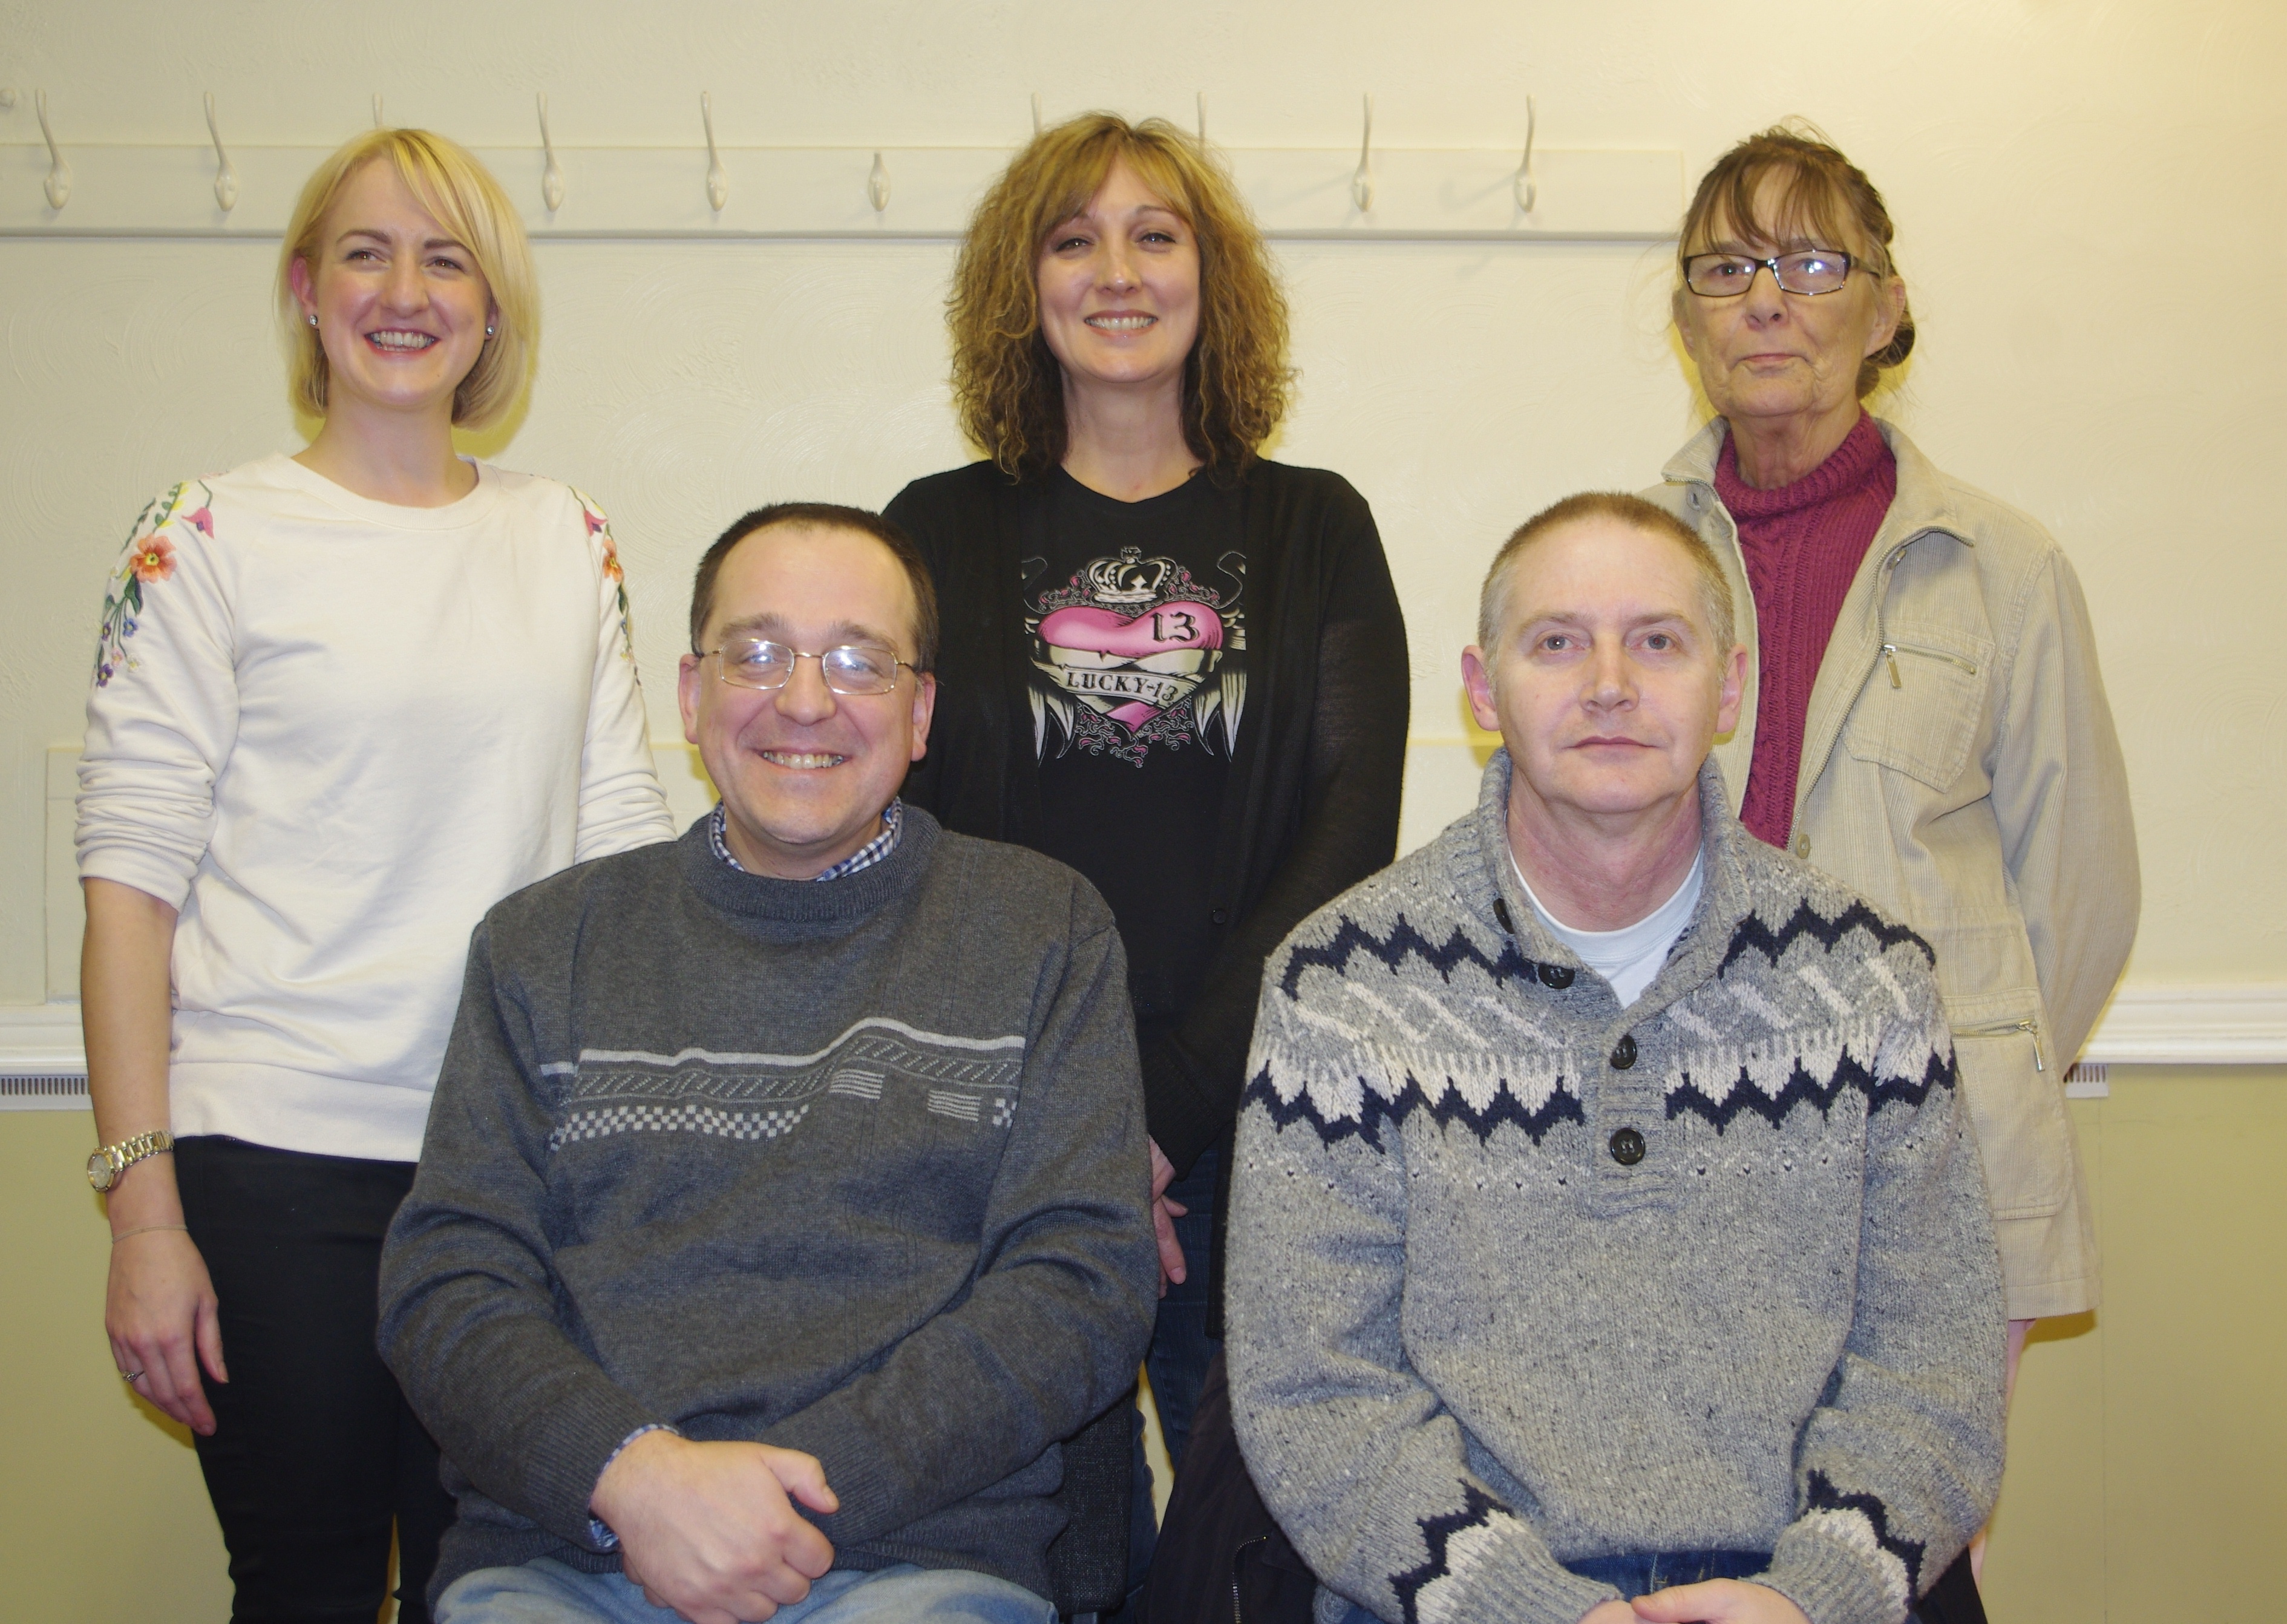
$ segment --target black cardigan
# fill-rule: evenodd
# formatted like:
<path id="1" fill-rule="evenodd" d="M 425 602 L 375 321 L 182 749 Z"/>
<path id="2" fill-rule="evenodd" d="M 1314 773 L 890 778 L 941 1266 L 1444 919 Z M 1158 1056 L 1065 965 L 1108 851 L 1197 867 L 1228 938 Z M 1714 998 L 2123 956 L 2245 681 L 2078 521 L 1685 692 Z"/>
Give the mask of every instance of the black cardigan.
<path id="1" fill-rule="evenodd" d="M 1370 508 L 1348 482 L 1333 473 L 1258 460 L 1242 478 L 1248 616 L 1246 706 L 1221 810 L 1210 891 L 1217 941 L 1199 996 L 1170 1032 L 1146 1042 L 1142 1057 L 1150 1134 L 1181 1174 L 1230 1129 L 1242 1089 L 1262 966 L 1270 952 L 1310 913 L 1394 860 L 1411 695 L 1404 623 Z M 1044 490 L 982 462 L 913 482 L 885 510 L 917 542 L 936 582 L 943 630 L 937 705 L 926 757 L 911 770 L 904 794 L 953 831 L 1037 845 L 1042 814 L 1026 685 L 1030 657 L 1020 608 L 1020 515 Z"/>

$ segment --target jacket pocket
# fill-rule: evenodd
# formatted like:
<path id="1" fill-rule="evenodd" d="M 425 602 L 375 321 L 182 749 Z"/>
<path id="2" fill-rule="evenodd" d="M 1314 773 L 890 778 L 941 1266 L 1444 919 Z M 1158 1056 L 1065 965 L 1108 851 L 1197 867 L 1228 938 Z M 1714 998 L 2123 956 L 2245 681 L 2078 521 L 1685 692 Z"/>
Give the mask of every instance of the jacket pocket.
<path id="1" fill-rule="evenodd" d="M 1959 779 L 1984 715 L 1992 654 L 1990 642 L 1953 628 L 1892 628 L 1880 648 L 1873 673 L 1850 714 L 1844 741 L 1853 757 L 1902 772 L 1935 788 L 1946 789 Z"/>
<path id="2" fill-rule="evenodd" d="M 2063 1101 L 2061 1070 L 2045 1045 L 2038 1016 L 1967 1021 L 1953 1028 L 1957 1065 L 1976 1137 L 1991 1211 L 1997 1220 L 2049 1216 L 2063 1207 L 2072 1179 L 2071 1139 Z"/>

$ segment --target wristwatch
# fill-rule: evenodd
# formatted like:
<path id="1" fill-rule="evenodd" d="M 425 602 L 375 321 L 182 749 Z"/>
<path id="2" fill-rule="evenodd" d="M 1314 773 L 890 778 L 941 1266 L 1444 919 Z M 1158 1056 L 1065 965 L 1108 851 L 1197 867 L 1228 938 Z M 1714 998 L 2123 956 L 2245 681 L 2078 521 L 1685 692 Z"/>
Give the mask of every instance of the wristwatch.
<path id="1" fill-rule="evenodd" d="M 128 1167 L 149 1156 L 173 1149 L 175 1141 L 171 1134 L 163 1129 L 150 1131 L 97 1150 L 88 1159 L 85 1168 L 91 1185 L 98 1192 L 111 1191 Z"/>

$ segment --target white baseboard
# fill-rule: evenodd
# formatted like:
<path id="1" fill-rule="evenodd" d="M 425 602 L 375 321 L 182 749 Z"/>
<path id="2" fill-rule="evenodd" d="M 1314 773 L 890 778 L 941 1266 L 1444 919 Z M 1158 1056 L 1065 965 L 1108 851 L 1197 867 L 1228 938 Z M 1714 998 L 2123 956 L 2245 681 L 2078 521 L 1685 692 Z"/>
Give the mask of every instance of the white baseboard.
<path id="1" fill-rule="evenodd" d="M 2215 986 L 2130 985 L 2120 989 L 2081 1058 L 2107 1066 L 2287 1066 L 2287 984 Z M 0 1110 L 86 1108 L 84 1056 L 76 1002 L 0 1008 Z"/>
<path id="2" fill-rule="evenodd" d="M 2204 986 L 2130 985 L 2120 988 L 2085 1050 L 2083 1058 L 2109 1065 L 2276 1065 L 2287 1063 L 2287 985 Z"/>

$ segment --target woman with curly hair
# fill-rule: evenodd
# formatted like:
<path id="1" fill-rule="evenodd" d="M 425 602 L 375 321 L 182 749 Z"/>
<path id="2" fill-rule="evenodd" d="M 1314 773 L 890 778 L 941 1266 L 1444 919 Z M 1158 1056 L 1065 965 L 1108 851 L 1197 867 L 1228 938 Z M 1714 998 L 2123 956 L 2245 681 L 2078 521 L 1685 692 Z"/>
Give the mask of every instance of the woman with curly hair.
<path id="1" fill-rule="evenodd" d="M 426 1620 L 425 1588 L 453 1503 L 439 1483 L 438 1454 L 375 1351 L 382 1235 L 410 1184 L 475 923 L 492 902 L 571 863 L 669 837 L 673 828 L 651 764 L 614 545 L 601 510 L 570 487 L 457 456 L 452 432 L 503 416 L 528 384 L 540 318 L 534 273 L 518 213 L 494 178 L 455 143 L 420 130 L 381 129 L 353 138 L 311 176 L 287 230 L 276 283 L 294 405 L 321 423 L 310 446 L 173 487 L 146 506 L 109 580 L 88 706 L 76 836 L 87 914 L 81 989 L 99 1149 L 88 1167 L 113 1226 L 105 1322 L 115 1365 L 135 1393 L 189 1429 L 230 1556 L 236 1619 L 371 1621 L 382 1608 L 395 1531 L 400 1621 Z"/>
<path id="2" fill-rule="evenodd" d="M 1287 306 L 1260 234 L 1219 162 L 1168 123 L 1094 113 L 1044 131 L 1018 155 L 977 209 L 948 298 L 957 409 L 985 460 L 911 484 L 887 510 L 918 542 L 935 574 L 945 628 L 936 726 L 906 792 L 954 830 L 1026 844 L 1077 867 L 1111 903 L 1125 940 L 1144 1069 L 1166 1295 L 1147 1367 L 1171 1455 L 1180 1459 L 1217 1321 L 1210 1283 L 1223 1147 L 1235 1116 L 1264 957 L 1308 913 L 1394 858 L 1409 695 L 1405 628 L 1371 511 L 1341 477 L 1262 457 L 1289 403 Z"/>

